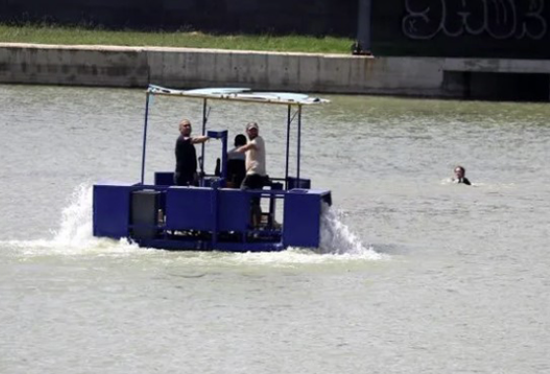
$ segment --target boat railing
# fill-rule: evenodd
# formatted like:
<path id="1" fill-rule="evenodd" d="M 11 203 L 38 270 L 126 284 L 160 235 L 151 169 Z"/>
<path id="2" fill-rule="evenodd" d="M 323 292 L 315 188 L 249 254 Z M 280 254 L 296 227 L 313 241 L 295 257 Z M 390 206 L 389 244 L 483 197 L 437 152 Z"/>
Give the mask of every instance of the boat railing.
<path id="1" fill-rule="evenodd" d="M 267 186 L 273 189 L 281 189 L 290 190 L 294 188 L 298 188 L 307 189 L 311 188 L 311 180 L 306 178 L 298 178 L 290 176 L 288 177 L 270 177 L 270 182 Z M 154 186 L 170 186 L 174 185 L 174 172 L 163 172 L 154 172 Z M 201 183 L 203 187 L 211 187 L 216 182 L 220 180 L 220 178 L 213 174 L 206 174 L 201 177 L 203 183 Z M 281 183 L 281 185 L 274 185 L 276 183 Z"/>

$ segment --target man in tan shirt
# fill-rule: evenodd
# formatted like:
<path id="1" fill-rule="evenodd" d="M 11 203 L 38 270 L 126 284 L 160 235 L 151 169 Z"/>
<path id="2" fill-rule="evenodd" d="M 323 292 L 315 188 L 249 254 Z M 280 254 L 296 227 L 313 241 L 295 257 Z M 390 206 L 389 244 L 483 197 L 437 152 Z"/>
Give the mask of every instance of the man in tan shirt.
<path id="1" fill-rule="evenodd" d="M 255 190 L 263 188 L 266 178 L 266 159 L 265 144 L 263 138 L 259 134 L 259 129 L 258 124 L 254 122 L 249 122 L 246 127 L 246 130 L 249 140 L 247 144 L 242 146 L 237 149 L 237 152 L 246 153 L 246 175 L 241 185 L 241 189 L 246 190 L 251 189 Z M 260 196 L 251 198 L 252 206 L 252 222 L 255 227 L 260 226 L 261 218 Z"/>

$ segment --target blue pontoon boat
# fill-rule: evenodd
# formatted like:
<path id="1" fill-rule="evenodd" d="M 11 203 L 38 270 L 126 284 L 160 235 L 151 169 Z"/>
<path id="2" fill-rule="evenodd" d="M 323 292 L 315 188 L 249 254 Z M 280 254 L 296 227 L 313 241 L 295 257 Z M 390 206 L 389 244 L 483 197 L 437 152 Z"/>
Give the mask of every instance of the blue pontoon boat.
<path id="1" fill-rule="evenodd" d="M 302 114 L 303 106 L 326 104 L 327 100 L 294 93 L 258 93 L 239 88 L 215 88 L 188 90 L 179 90 L 150 85 L 146 92 L 146 102 L 141 173 L 141 181 L 137 183 L 95 183 L 93 189 L 93 233 L 95 237 L 126 238 L 144 247 L 178 250 L 215 250 L 240 252 L 255 251 L 279 251 L 291 246 L 296 247 L 317 248 L 320 244 L 322 204 L 331 204 L 331 191 L 311 188 L 311 180 L 300 176 L 300 157 Z M 286 109 L 287 120 L 285 176 L 271 177 L 269 184 L 261 190 L 244 190 L 226 187 L 227 173 L 227 130 L 207 130 L 208 104 L 216 100 L 255 103 L 259 105 L 280 105 Z M 144 184 L 148 119 L 152 96 L 167 96 L 191 100 L 202 100 L 203 106 L 202 134 L 222 141 L 220 172 L 212 175 L 201 173 L 199 187 L 186 187 L 173 185 L 173 172 L 154 172 L 154 184 Z M 259 196 L 264 207 L 261 226 L 256 227 L 251 226 L 251 198 Z M 292 131 L 296 131 L 296 175 L 289 175 L 290 137 Z M 203 143 L 201 152 L 203 160 L 205 152 Z"/>

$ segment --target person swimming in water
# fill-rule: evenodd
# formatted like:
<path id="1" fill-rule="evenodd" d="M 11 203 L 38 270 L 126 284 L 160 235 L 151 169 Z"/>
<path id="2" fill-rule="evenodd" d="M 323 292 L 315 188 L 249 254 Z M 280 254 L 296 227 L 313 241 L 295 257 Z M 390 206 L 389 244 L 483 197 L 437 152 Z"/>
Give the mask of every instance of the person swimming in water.
<path id="1" fill-rule="evenodd" d="M 465 168 L 459 165 L 460 166 L 456 166 L 454 170 L 455 176 L 456 177 L 452 178 L 453 183 L 462 183 L 466 185 L 471 185 L 471 183 L 465 176 Z"/>

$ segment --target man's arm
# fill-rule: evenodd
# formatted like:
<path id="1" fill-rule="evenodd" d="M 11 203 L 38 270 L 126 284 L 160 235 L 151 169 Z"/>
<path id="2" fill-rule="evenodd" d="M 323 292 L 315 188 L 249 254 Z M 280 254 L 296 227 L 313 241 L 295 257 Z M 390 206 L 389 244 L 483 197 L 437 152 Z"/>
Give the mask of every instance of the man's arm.
<path id="1" fill-rule="evenodd" d="M 192 144 L 198 144 L 203 143 L 209 140 L 210 138 L 207 136 L 197 136 L 192 138 L 191 141 Z"/>
<path id="2" fill-rule="evenodd" d="M 247 144 L 236 149 L 236 152 L 240 153 L 244 153 L 249 150 L 252 149 L 257 149 L 257 147 L 255 143 L 251 142 Z"/>

